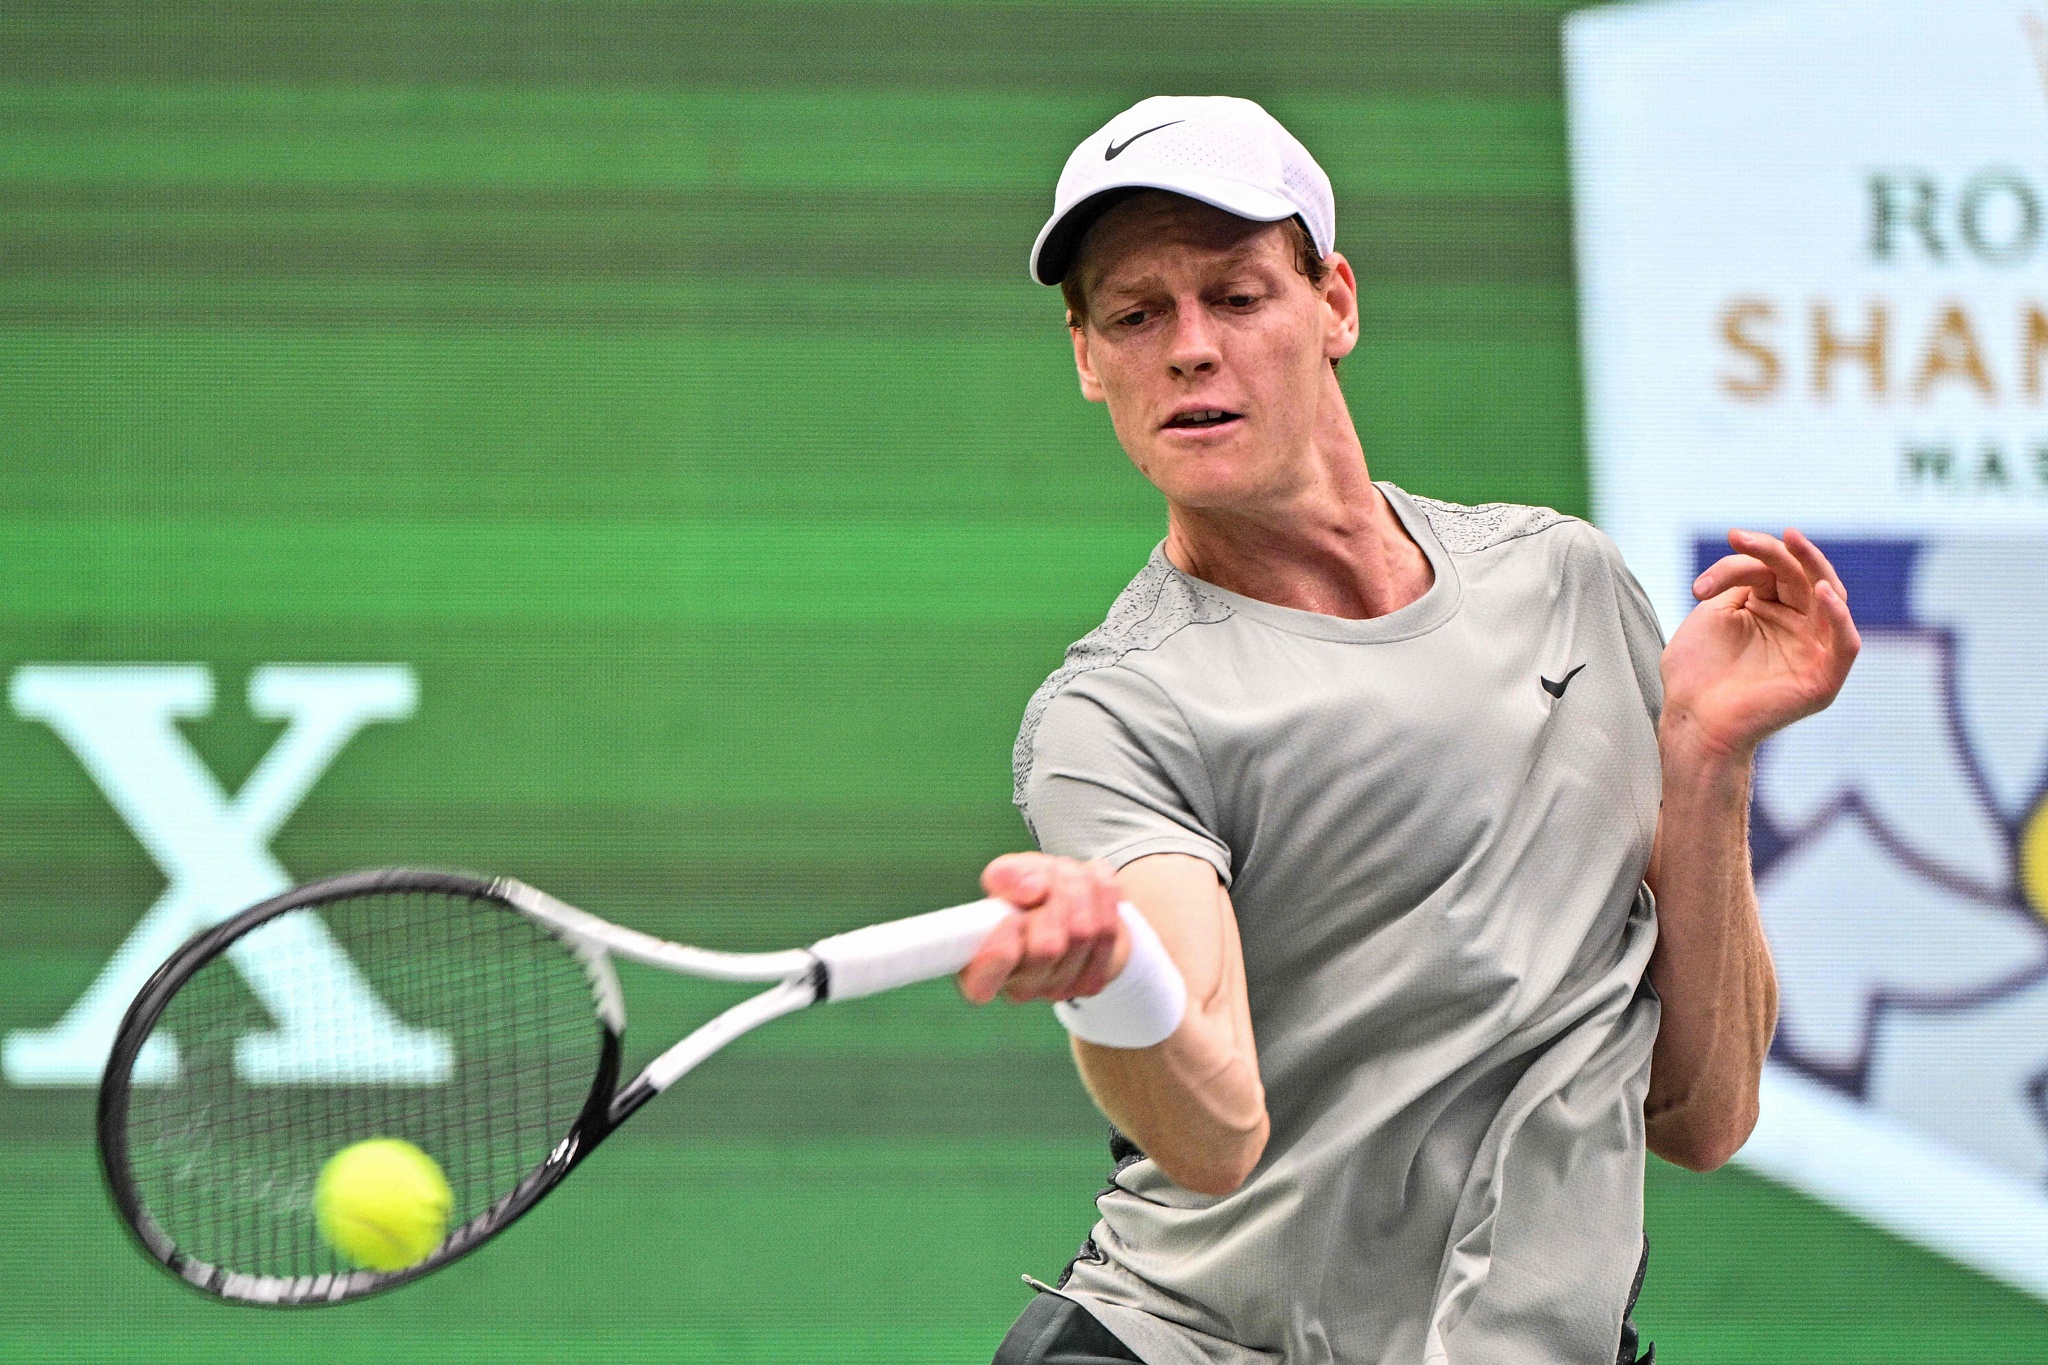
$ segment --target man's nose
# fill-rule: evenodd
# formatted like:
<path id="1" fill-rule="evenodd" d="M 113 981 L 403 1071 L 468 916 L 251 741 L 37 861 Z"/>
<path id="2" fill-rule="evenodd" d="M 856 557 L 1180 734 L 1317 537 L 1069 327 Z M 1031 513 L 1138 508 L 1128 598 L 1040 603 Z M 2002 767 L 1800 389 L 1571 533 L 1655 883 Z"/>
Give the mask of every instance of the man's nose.
<path id="1" fill-rule="evenodd" d="M 1213 321 L 1202 306 L 1184 303 L 1176 309 L 1174 327 L 1167 356 L 1169 367 L 1177 377 L 1187 378 L 1214 372 L 1221 363 L 1219 340 Z"/>

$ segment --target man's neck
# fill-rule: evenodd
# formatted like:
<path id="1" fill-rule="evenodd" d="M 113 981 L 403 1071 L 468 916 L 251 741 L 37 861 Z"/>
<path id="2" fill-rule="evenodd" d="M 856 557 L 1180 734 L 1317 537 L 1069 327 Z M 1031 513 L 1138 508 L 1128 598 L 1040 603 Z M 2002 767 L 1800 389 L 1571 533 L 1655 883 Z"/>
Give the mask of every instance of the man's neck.
<path id="1" fill-rule="evenodd" d="M 1385 616 L 1419 599 L 1433 583 L 1433 569 L 1385 496 L 1371 480 L 1361 446 L 1340 396 L 1319 424 L 1310 454 L 1310 477 L 1287 497 L 1269 505 L 1234 509 L 1192 508 L 1170 503 L 1166 554 L 1181 571 L 1240 595 L 1289 608 L 1350 619 Z"/>

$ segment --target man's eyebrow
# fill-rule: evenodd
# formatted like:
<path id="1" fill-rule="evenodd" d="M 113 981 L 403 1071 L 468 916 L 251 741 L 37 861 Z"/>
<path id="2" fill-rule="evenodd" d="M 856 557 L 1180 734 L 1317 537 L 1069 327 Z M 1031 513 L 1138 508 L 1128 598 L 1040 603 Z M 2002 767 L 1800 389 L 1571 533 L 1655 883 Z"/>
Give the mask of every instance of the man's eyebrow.
<path id="1" fill-rule="evenodd" d="M 1243 264 L 1259 255 L 1259 243 L 1256 237 L 1247 237 L 1224 253 L 1224 265 L 1235 266 Z"/>
<path id="2" fill-rule="evenodd" d="M 1087 292 L 1105 295 L 1138 295 L 1161 286 L 1164 280 L 1154 273 L 1131 278 L 1100 280 Z"/>

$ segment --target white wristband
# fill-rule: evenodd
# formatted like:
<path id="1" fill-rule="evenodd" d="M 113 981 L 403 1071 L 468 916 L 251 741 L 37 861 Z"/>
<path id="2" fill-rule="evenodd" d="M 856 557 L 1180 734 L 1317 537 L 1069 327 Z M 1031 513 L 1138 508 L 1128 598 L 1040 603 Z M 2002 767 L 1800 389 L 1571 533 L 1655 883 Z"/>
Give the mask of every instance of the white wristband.
<path id="1" fill-rule="evenodd" d="M 1184 980 L 1152 926 L 1134 906 L 1126 902 L 1118 906 L 1131 937 L 1130 951 L 1123 969 L 1098 995 L 1054 1003 L 1053 1013 L 1071 1034 L 1101 1046 L 1128 1049 L 1147 1048 L 1165 1040 L 1177 1029 L 1185 1013 L 1186 991 Z"/>

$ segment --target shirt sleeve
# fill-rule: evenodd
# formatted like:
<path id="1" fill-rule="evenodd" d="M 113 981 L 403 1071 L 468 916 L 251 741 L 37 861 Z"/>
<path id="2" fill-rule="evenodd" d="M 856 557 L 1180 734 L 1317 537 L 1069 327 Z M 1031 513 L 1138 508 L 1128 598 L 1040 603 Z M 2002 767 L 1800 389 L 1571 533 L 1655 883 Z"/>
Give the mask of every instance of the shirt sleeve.
<path id="1" fill-rule="evenodd" d="M 1654 725 L 1660 718 L 1663 700 L 1660 666 L 1661 655 L 1666 642 L 1655 610 L 1645 590 L 1629 569 L 1616 544 L 1603 532 L 1587 523 L 1587 531 L 1612 584 L 1623 635 L 1643 701 Z"/>
<path id="2" fill-rule="evenodd" d="M 1231 879 L 1231 854 L 1214 830 L 1215 804 L 1198 746 L 1181 713 L 1156 684 L 1128 670 L 1112 667 L 1093 671 L 1069 683 L 1044 708 L 1024 759 L 1019 806 L 1042 852 L 1107 862 L 1117 868 L 1152 853 L 1185 853 L 1211 863 L 1226 887 Z"/>

